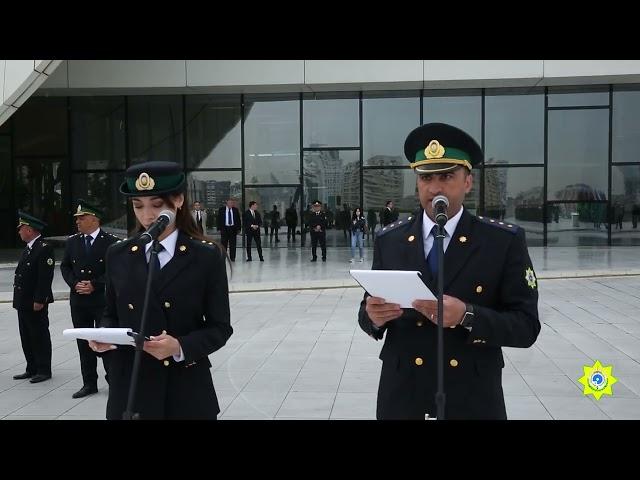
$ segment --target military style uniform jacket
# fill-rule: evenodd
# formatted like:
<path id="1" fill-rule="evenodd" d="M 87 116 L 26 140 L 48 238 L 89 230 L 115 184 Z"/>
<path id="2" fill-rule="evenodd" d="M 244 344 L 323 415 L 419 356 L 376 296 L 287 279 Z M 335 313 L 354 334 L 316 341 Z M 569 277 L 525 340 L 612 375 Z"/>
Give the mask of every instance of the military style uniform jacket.
<path id="1" fill-rule="evenodd" d="M 321 211 L 317 215 L 316 212 L 312 212 L 309 220 L 310 226 L 310 230 L 312 233 L 322 233 L 326 231 L 327 225 L 327 220 L 325 212 Z M 317 232 L 316 229 L 317 224 L 321 227 L 321 231 Z"/>
<path id="2" fill-rule="evenodd" d="M 34 242 L 30 253 L 27 253 L 26 247 L 18 264 L 15 271 L 13 297 L 13 308 L 20 310 L 27 310 L 33 312 L 33 302 L 44 304 L 53 303 L 52 283 L 54 272 L 54 265 L 55 261 L 54 252 L 52 245 L 44 241 L 42 237 L 38 237 Z"/>
<path id="3" fill-rule="evenodd" d="M 60 268 L 64 279 L 71 289 L 70 302 L 71 306 L 88 307 L 97 307 L 105 305 L 105 255 L 109 246 L 119 241 L 119 238 L 100 229 L 98 234 L 94 241 L 87 257 L 85 247 L 85 238 L 83 234 L 76 234 L 69 237 L 66 243 L 64 257 L 61 263 Z M 75 286 L 78 282 L 89 279 L 95 289 L 91 294 L 83 295 L 76 293 Z"/>
<path id="4" fill-rule="evenodd" d="M 208 419 L 217 417 L 219 408 L 211 377 L 208 355 L 222 347 L 231 335 L 230 315 L 225 257 L 218 247 L 211 243 L 193 239 L 179 231 L 173 258 L 157 274 L 152 286 L 145 336 L 158 335 L 164 330 L 179 341 L 185 357 L 184 361 L 175 362 L 172 356 L 161 361 L 143 351 L 134 412 L 140 413 L 141 419 L 178 418 Z M 106 327 L 128 327 L 139 333 L 147 275 L 147 261 L 144 247 L 139 247 L 131 239 L 114 245 L 107 251 L 106 296 L 105 314 L 100 325 Z M 135 351 L 133 347 L 120 346 L 105 354 L 110 356 L 110 385 L 107 412 L 107 419 L 120 419 L 126 407 Z"/>
<path id="5" fill-rule="evenodd" d="M 473 305 L 475 316 L 471 332 L 461 326 L 444 329 L 444 388 L 446 396 L 445 419 L 506 419 L 501 379 L 504 362 L 501 347 L 529 347 L 534 343 L 540 330 L 537 306 L 538 296 L 536 279 L 526 245 L 524 231 L 516 226 L 472 215 L 464 210 L 446 251 L 444 261 L 444 293 Z M 386 331 L 385 342 L 380 354 L 383 364 L 378 394 L 377 417 L 384 419 L 424 419 L 425 414 L 436 415 L 435 394 L 437 390 L 437 326 L 414 309 L 406 309 L 400 318 L 388 322 L 382 329 L 376 330 L 366 312 L 364 299 L 359 310 L 359 324 L 364 331 L 376 339 L 381 339 Z M 432 277 L 425 258 L 423 240 L 423 210 L 382 230 L 375 241 L 373 270 L 420 270 L 428 287 L 437 295 L 436 281 Z"/>

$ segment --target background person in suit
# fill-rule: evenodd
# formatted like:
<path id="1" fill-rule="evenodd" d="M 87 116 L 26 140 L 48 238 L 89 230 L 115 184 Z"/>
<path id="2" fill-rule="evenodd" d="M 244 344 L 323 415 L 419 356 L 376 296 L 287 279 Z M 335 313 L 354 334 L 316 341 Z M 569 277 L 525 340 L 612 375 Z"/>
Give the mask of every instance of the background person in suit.
<path id="1" fill-rule="evenodd" d="M 44 241 L 41 234 L 47 224 L 41 220 L 24 212 L 18 211 L 18 234 L 27 245 L 23 252 L 15 271 L 13 297 L 13 308 L 17 310 L 21 342 L 26 361 L 26 370 L 23 374 L 14 375 L 12 379 L 19 380 L 29 378 L 31 383 L 37 383 L 50 379 L 52 375 L 51 368 L 52 349 L 49 329 L 48 304 L 53 302 L 52 285 L 55 259 L 52 245 Z"/>
<path id="2" fill-rule="evenodd" d="M 227 249 L 231 261 L 234 262 L 236 257 L 236 237 L 241 228 L 240 214 L 238 210 L 235 206 L 235 200 L 230 198 L 226 202 L 226 206 L 222 206 L 218 211 L 217 222 L 217 228 L 221 233 L 221 242 L 225 249 Z"/>
<path id="3" fill-rule="evenodd" d="M 104 216 L 100 210 L 83 200 L 78 200 L 78 205 L 74 215 L 78 233 L 69 237 L 66 242 L 64 255 L 60 268 L 64 279 L 70 288 L 70 304 L 73 328 L 94 328 L 99 324 L 105 305 L 105 259 L 107 248 L 121 239 L 101 229 L 101 220 Z M 71 398 L 81 398 L 97 392 L 97 354 L 89 348 L 87 340 L 78 339 L 77 344 L 79 352 L 83 385 L 81 389 L 73 394 Z M 103 360 L 105 370 L 108 376 L 108 357 L 104 355 Z"/>
<path id="4" fill-rule="evenodd" d="M 249 201 L 249 209 L 244 213 L 243 224 L 246 242 L 247 260 L 245 261 L 252 261 L 251 248 L 252 239 L 256 243 L 256 247 L 260 261 L 264 261 L 261 243 L 261 231 L 260 229 L 262 222 L 260 214 L 257 210 L 258 206 L 257 202 L 253 201 Z"/>
<path id="5" fill-rule="evenodd" d="M 206 210 L 202 208 L 201 204 L 198 200 L 193 203 L 193 209 L 191 213 L 196 224 L 197 230 L 206 237 L 208 235 L 207 230 L 207 214 Z"/>
<path id="6" fill-rule="evenodd" d="M 438 258 L 434 243 L 434 214 L 431 201 L 439 194 L 448 198 L 444 262 L 444 383 L 446 419 L 507 419 L 502 386 L 503 346 L 527 348 L 535 342 L 540 331 L 537 305 L 538 299 L 537 282 L 527 248 L 523 229 L 511 224 L 472 215 L 463 206 L 464 197 L 472 188 L 472 167 L 482 162 L 482 151 L 473 138 L 458 128 L 440 122 L 420 126 L 410 133 L 405 142 L 405 154 L 416 174 L 421 209 L 406 220 L 378 233 L 375 243 L 372 270 L 420 270 L 426 285 L 437 293 Z M 437 301 L 415 300 L 411 309 L 403 309 L 380 298 L 365 294 L 358 316 L 360 327 L 375 339 L 386 338 L 380 356 L 383 361 L 377 399 L 377 419 L 424 419 L 426 414 L 436 416 L 435 394 L 437 390 Z"/>
<path id="7" fill-rule="evenodd" d="M 217 243 L 209 242 L 196 230 L 188 209 L 185 188 L 185 176 L 181 166 L 175 163 L 154 161 L 129 166 L 119 191 L 131 199 L 137 222 L 136 233 L 148 229 L 164 208 L 175 212 L 175 223 L 169 225 L 159 237 L 160 250 L 156 259 L 157 276 L 153 279 L 146 330 L 139 332 L 152 243 L 140 247 L 136 242 L 137 235 L 110 248 L 107 254 L 106 306 L 100 326 L 130 328 L 150 338 L 144 344 L 133 411 L 143 419 L 215 419 L 220 410 L 211 375 L 209 355 L 224 346 L 231 334 L 228 288 L 224 251 Z M 106 416 L 110 419 L 121 419 L 127 404 L 135 351 L 134 347 L 112 345 L 90 341 L 91 348 L 109 355 L 110 382 Z"/>

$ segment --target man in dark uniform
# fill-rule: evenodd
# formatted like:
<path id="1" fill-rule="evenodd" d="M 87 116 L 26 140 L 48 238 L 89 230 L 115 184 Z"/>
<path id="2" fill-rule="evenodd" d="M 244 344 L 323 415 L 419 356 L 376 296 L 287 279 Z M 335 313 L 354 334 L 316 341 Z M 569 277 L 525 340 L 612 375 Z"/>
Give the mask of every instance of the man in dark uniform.
<path id="1" fill-rule="evenodd" d="M 221 242 L 224 248 L 228 250 L 230 260 L 235 262 L 236 254 L 236 237 L 241 228 L 240 218 L 240 214 L 238 210 L 234 205 L 234 199 L 228 199 L 225 206 L 220 207 L 218 211 L 217 222 L 217 228 L 221 233 Z"/>
<path id="2" fill-rule="evenodd" d="M 380 215 L 381 219 L 381 223 L 383 227 L 388 225 L 394 222 L 398 219 L 398 212 L 394 208 L 393 201 L 389 200 L 386 204 L 385 208 L 382 210 Z"/>
<path id="3" fill-rule="evenodd" d="M 260 228 L 262 224 L 261 216 L 257 210 L 258 206 L 256 201 L 250 201 L 248 210 L 244 213 L 243 224 L 246 238 L 247 262 L 252 261 L 251 252 L 251 245 L 253 239 L 255 241 L 260 261 L 264 261 L 260 237 L 261 233 Z"/>
<path id="4" fill-rule="evenodd" d="M 325 213 L 321 211 L 322 204 L 319 200 L 315 200 L 312 205 L 313 212 L 310 216 L 310 229 L 312 248 L 312 257 L 311 262 L 317 262 L 317 244 L 320 243 L 322 254 L 322 261 L 326 263 L 326 235 L 327 221 Z"/>
<path id="5" fill-rule="evenodd" d="M 104 231 L 100 226 L 103 213 L 95 207 L 80 199 L 74 215 L 78 233 L 69 237 L 66 243 L 64 257 L 60 266 L 63 277 L 70 288 L 70 299 L 71 315 L 74 328 L 94 328 L 100 321 L 105 305 L 105 258 L 108 247 L 120 239 Z M 80 358 L 83 387 L 73 394 L 71 398 L 81 398 L 97 392 L 97 356 L 89 347 L 87 341 L 78 339 L 77 342 Z M 108 375 L 107 356 L 102 356 L 105 369 Z"/>
<path id="6" fill-rule="evenodd" d="M 475 141 L 463 131 L 446 124 L 432 123 L 420 127 L 411 132 L 405 142 L 405 153 L 417 175 L 417 185 L 422 209 L 404 221 L 384 227 L 375 240 L 373 270 L 419 270 L 431 292 L 437 293 L 437 257 L 433 239 L 434 215 L 431 201 L 439 194 L 448 198 L 444 264 L 444 386 L 446 419 L 507 419 L 502 388 L 503 346 L 527 348 L 534 343 L 539 333 L 537 281 L 527 249 L 524 230 L 515 225 L 470 214 L 461 204 L 472 186 L 471 168 L 482 162 L 482 151 Z M 436 416 L 435 394 L 437 390 L 437 301 L 415 300 L 412 309 L 402 309 L 396 304 L 385 303 L 384 299 L 365 295 L 359 313 L 359 324 L 364 331 L 377 340 L 387 336 L 379 358 L 383 361 L 377 404 L 377 419 L 424 419 L 426 414 Z"/>
<path id="7" fill-rule="evenodd" d="M 18 234 L 27 245 L 15 271 L 13 301 L 13 307 L 18 311 L 19 329 L 21 342 L 26 361 L 26 372 L 12 376 L 17 380 L 29 378 L 31 383 L 38 383 L 51 378 L 51 362 L 52 354 L 48 314 L 48 304 L 53 302 L 52 283 L 54 272 L 54 251 L 52 245 L 42 240 L 41 233 L 47 225 L 43 221 L 19 210 Z"/>
<path id="8" fill-rule="evenodd" d="M 296 230 L 298 219 L 298 214 L 295 207 L 295 203 L 292 203 L 290 207 L 286 210 L 285 215 L 285 219 L 287 226 L 287 239 L 288 243 L 291 239 L 295 242 L 295 238 Z"/>

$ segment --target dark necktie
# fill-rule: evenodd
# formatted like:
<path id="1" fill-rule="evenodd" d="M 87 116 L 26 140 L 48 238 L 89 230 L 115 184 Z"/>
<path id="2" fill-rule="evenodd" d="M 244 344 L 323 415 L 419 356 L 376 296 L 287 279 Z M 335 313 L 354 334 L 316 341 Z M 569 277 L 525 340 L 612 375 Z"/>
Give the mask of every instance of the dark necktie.
<path id="1" fill-rule="evenodd" d="M 92 238 L 90 235 L 85 235 L 85 251 L 87 255 L 89 254 L 91 246 L 91 242 Z"/>
<path id="2" fill-rule="evenodd" d="M 149 263 L 152 259 L 155 260 L 155 272 L 158 272 L 161 268 L 159 257 L 159 254 L 164 250 L 164 246 L 160 243 L 159 242 L 157 249 L 157 255 L 151 255 L 151 251 L 150 254 L 150 258 Z"/>
<path id="3" fill-rule="evenodd" d="M 228 222 L 228 226 L 232 226 L 233 224 L 232 217 L 232 213 L 231 209 L 228 209 L 227 212 Z"/>
<path id="4" fill-rule="evenodd" d="M 436 279 L 438 271 L 438 251 L 436 243 L 436 238 L 438 226 L 434 225 L 430 233 L 434 240 L 430 251 L 427 258 L 427 262 L 432 275 L 432 278 Z"/>

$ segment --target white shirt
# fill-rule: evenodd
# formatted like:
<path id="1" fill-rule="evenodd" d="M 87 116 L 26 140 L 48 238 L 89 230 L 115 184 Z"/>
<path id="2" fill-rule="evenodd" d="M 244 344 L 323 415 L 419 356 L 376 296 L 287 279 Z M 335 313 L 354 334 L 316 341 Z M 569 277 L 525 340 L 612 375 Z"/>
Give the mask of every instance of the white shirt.
<path id="1" fill-rule="evenodd" d="M 100 230 L 100 227 L 90 234 L 89 235 L 85 234 L 85 239 L 87 235 L 91 237 L 91 245 L 92 245 L 97 237 Z M 86 243 L 86 240 L 85 241 Z"/>
<path id="2" fill-rule="evenodd" d="M 424 247 L 425 259 L 426 259 L 434 243 L 434 238 L 431 234 L 431 230 L 436 223 L 430 219 L 425 210 L 423 213 L 423 231 Z M 461 207 L 459 211 L 455 216 L 448 220 L 445 226 L 445 230 L 446 234 L 443 240 L 443 248 L 445 253 L 463 212 L 464 207 Z"/>
<path id="3" fill-rule="evenodd" d="M 160 263 L 160 268 L 162 268 L 171 260 L 174 255 L 177 241 L 178 233 L 177 229 L 159 243 L 165 248 L 158 254 L 158 256 Z M 152 241 L 145 246 L 146 252 L 146 257 L 148 263 L 151 255 L 151 250 L 153 243 Z"/>
<path id="4" fill-rule="evenodd" d="M 41 235 L 39 235 L 27 244 L 30 250 L 31 250 L 34 243 L 37 239 L 41 237 Z"/>

